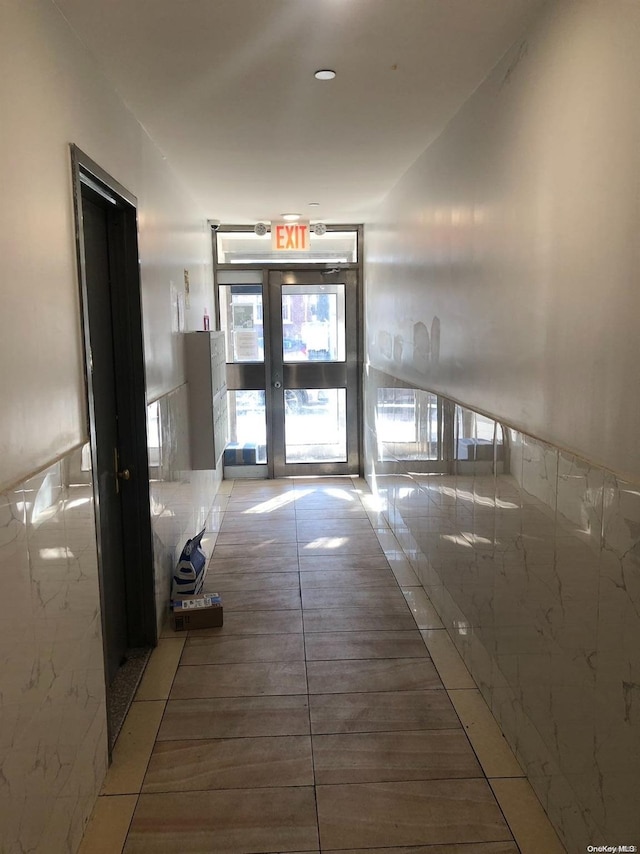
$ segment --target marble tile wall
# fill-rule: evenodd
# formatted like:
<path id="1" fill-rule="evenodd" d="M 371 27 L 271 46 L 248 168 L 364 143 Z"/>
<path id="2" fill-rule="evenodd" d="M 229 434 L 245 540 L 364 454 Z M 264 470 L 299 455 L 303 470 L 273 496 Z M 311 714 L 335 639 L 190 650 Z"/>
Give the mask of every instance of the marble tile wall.
<path id="1" fill-rule="evenodd" d="M 627 483 L 573 455 L 505 427 L 503 445 L 495 448 L 493 466 L 452 459 L 430 462 L 393 458 L 393 445 L 379 441 L 375 433 L 375 404 L 381 379 L 372 374 L 367 387 L 366 475 L 393 530 L 569 852 L 582 851 L 592 844 L 640 845 L 640 821 L 636 795 L 640 786 L 640 484 Z M 456 413 L 470 424 L 474 413 Z"/>
<path id="2" fill-rule="evenodd" d="M 105 775 L 108 761 L 106 706 L 93 490 L 88 454 L 79 449 L 0 496 L 0 576 L 3 582 L 4 611 L 0 624 L 0 852 L 29 852 L 65 854 L 76 851 Z M 222 496 L 219 473 L 189 471 L 186 413 L 186 385 L 151 404 L 150 433 L 150 482 L 158 622 L 160 628 L 168 607 L 171 575 L 175 561 L 187 537 L 206 527 L 205 550 L 211 551 L 219 525 Z"/>
<path id="3" fill-rule="evenodd" d="M 0 496 L 0 570 L 3 581 L 5 612 L 0 623 L 1 688 L 0 693 L 0 845 L 1 851 L 75 852 L 107 766 L 106 711 L 92 487 L 86 484 L 70 485 L 68 475 L 71 458 L 65 458 Z"/>

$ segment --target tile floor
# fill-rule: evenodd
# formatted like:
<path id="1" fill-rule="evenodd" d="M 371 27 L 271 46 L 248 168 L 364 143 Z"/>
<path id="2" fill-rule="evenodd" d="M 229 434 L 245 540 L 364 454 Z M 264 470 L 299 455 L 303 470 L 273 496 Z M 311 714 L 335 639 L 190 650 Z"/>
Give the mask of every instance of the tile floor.
<path id="1" fill-rule="evenodd" d="M 166 630 L 153 654 L 115 749 L 112 764 L 83 841 L 81 854 L 248 854 L 262 852 L 350 852 L 427 854 L 560 854 L 564 851 L 521 770 L 395 538 L 378 513 L 368 510 L 366 483 L 357 479 L 327 479 L 312 481 L 231 482 L 223 484 L 228 500 L 207 576 L 206 589 L 223 595 L 224 627 L 178 635 Z"/>

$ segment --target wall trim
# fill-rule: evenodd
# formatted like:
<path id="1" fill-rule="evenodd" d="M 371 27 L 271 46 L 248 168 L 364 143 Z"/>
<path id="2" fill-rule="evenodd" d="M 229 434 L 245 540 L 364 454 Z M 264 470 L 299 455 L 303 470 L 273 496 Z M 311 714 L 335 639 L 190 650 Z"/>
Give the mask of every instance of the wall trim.
<path id="1" fill-rule="evenodd" d="M 89 441 L 88 436 L 86 439 L 69 447 L 67 450 L 61 453 L 44 464 L 22 476 L 18 479 L 6 485 L 0 484 L 0 495 L 15 489 L 28 480 L 49 468 L 64 459 L 72 453 L 82 448 Z"/>

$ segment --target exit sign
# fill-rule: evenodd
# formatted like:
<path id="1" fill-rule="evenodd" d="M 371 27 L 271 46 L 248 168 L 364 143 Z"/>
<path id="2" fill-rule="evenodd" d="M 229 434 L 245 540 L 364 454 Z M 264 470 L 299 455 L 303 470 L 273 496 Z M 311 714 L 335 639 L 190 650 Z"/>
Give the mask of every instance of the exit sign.
<path id="1" fill-rule="evenodd" d="M 310 231 L 308 222 L 298 222 L 294 223 L 286 222 L 272 222 L 271 229 L 272 250 L 276 252 L 303 251 L 309 251 L 310 247 Z"/>

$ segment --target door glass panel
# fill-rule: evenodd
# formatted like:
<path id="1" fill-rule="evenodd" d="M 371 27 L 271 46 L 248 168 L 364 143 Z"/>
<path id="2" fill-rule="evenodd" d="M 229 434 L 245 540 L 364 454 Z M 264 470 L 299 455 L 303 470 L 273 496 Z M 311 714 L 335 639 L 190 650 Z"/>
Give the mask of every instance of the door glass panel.
<path id="1" fill-rule="evenodd" d="M 232 285 L 220 285 L 219 290 L 221 324 L 225 331 L 226 351 L 226 361 L 231 363 L 254 362 L 264 362 L 263 306 L 262 287 L 258 284 L 234 284 Z"/>
<path id="2" fill-rule="evenodd" d="M 228 392 L 228 402 L 230 422 L 230 440 L 225 453 L 225 465 L 240 465 L 263 464 L 267 462 L 266 448 L 267 444 L 265 394 L 264 390 L 237 390 Z"/>
<path id="3" fill-rule="evenodd" d="M 284 362 L 320 361 L 345 362 L 345 284 L 335 285 L 283 285 L 282 290 L 282 302 L 283 358 Z"/>
<path id="4" fill-rule="evenodd" d="M 347 458 L 346 405 L 346 389 L 342 388 L 335 389 L 285 389 L 285 458 L 287 463 L 345 462 Z"/>

